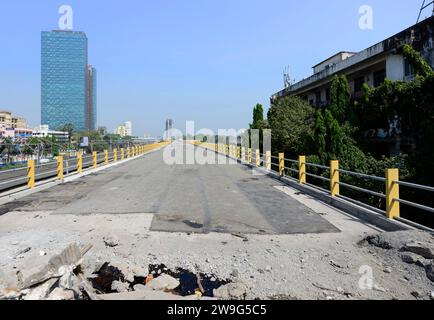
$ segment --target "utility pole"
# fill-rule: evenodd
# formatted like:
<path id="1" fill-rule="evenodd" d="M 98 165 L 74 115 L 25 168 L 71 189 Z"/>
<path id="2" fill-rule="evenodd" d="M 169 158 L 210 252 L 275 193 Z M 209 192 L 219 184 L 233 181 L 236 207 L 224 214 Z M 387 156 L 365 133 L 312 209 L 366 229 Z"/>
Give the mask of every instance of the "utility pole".
<path id="1" fill-rule="evenodd" d="M 427 0 L 423 0 L 423 1 L 418 17 L 417 22 L 419 24 L 422 13 L 424 10 L 432 5 L 432 14 L 434 17 L 434 0 L 432 0 L 428 2 Z"/>

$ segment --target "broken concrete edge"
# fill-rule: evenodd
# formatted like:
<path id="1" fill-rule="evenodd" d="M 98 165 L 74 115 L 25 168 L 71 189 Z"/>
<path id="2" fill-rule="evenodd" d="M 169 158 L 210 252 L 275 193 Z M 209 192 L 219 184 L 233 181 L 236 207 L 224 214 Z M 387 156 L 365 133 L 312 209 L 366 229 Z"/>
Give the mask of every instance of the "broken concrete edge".
<path id="1" fill-rule="evenodd" d="M 36 183 L 35 188 L 30 189 L 26 186 L 21 186 L 13 189 L 4 194 L 0 193 L 0 206 L 20 199 L 25 197 L 51 188 L 60 185 L 71 182 L 90 175 L 96 173 L 124 164 L 130 161 L 135 160 L 153 153 L 157 152 L 168 146 L 164 146 L 159 148 L 152 150 L 140 155 L 121 160 L 115 163 L 111 163 L 107 165 L 99 167 L 95 169 L 91 167 L 84 169 L 82 173 L 75 172 L 68 175 L 62 180 L 59 180 L 55 177 L 42 180 Z"/>

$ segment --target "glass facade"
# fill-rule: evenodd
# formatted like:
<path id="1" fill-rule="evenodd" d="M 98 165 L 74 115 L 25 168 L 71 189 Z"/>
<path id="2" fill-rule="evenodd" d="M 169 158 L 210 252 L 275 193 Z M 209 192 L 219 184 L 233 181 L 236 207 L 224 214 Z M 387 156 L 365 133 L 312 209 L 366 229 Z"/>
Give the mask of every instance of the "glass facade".
<path id="1" fill-rule="evenodd" d="M 88 124 L 89 115 L 87 111 L 96 109 L 96 71 L 90 82 L 93 89 L 91 95 L 88 92 L 89 81 L 88 62 L 88 41 L 85 33 L 72 31 L 41 32 L 41 123 L 48 126 L 53 130 L 58 128 L 63 125 L 71 123 L 76 131 L 82 131 L 94 129 L 96 125 L 96 112 L 92 119 L 93 129 Z M 93 97 L 90 103 L 89 95 Z"/>
<path id="2" fill-rule="evenodd" d="M 91 95 L 92 103 L 92 109 L 91 107 L 92 113 L 92 129 L 90 130 L 96 130 L 97 128 L 97 72 L 95 68 L 93 66 L 92 68 L 92 97 Z"/>

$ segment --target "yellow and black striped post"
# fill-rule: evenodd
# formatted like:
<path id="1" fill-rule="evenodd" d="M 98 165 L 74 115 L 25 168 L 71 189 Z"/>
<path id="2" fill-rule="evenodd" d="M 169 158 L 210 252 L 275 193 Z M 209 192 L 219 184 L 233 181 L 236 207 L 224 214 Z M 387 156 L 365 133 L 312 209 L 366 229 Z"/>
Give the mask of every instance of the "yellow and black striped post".
<path id="1" fill-rule="evenodd" d="M 77 154 L 77 171 L 78 173 L 82 173 L 83 167 L 83 160 L 82 162 L 83 157 L 81 152 L 79 151 Z"/>
<path id="2" fill-rule="evenodd" d="M 331 196 L 334 197 L 340 195 L 340 185 L 339 162 L 338 160 L 332 160 L 330 163 L 330 186 Z"/>
<path id="3" fill-rule="evenodd" d="M 299 156 L 299 183 L 302 184 L 306 184 L 306 157 L 304 156 Z"/>
<path id="4" fill-rule="evenodd" d="M 399 169 L 387 169 L 386 172 L 386 212 L 389 219 L 400 218 L 400 205 L 399 201 L 400 197 L 400 190 L 398 182 L 399 182 Z"/>
<path id="5" fill-rule="evenodd" d="M 96 169 L 98 165 L 98 159 L 97 152 L 93 152 L 93 168 Z"/>
<path id="6" fill-rule="evenodd" d="M 282 178 L 284 176 L 285 172 L 285 157 L 284 153 L 279 153 L 279 174 Z"/>
<path id="7" fill-rule="evenodd" d="M 271 151 L 266 151 L 265 158 L 266 156 L 266 169 L 269 171 L 271 171 L 272 167 L 271 169 Z"/>
<path id="8" fill-rule="evenodd" d="M 27 183 L 29 188 L 34 188 L 35 186 L 35 161 L 33 160 L 28 160 L 27 167 Z"/>
<path id="9" fill-rule="evenodd" d="M 63 180 L 64 176 L 64 169 L 63 160 L 63 156 L 58 156 L 57 159 L 57 177 L 59 180 Z"/>

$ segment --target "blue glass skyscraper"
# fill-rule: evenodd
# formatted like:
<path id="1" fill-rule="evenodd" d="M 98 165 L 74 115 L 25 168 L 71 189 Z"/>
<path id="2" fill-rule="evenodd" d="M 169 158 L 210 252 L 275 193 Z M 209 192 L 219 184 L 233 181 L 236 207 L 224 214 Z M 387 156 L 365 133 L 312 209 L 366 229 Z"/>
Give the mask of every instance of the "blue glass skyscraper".
<path id="1" fill-rule="evenodd" d="M 66 124 L 72 124 L 76 131 L 94 130 L 96 126 L 96 72 L 89 72 L 88 59 L 88 41 L 85 32 L 67 31 L 41 32 L 41 120 L 42 124 L 49 125 L 51 129 L 56 129 Z M 90 70 L 95 70 L 91 66 Z"/>

